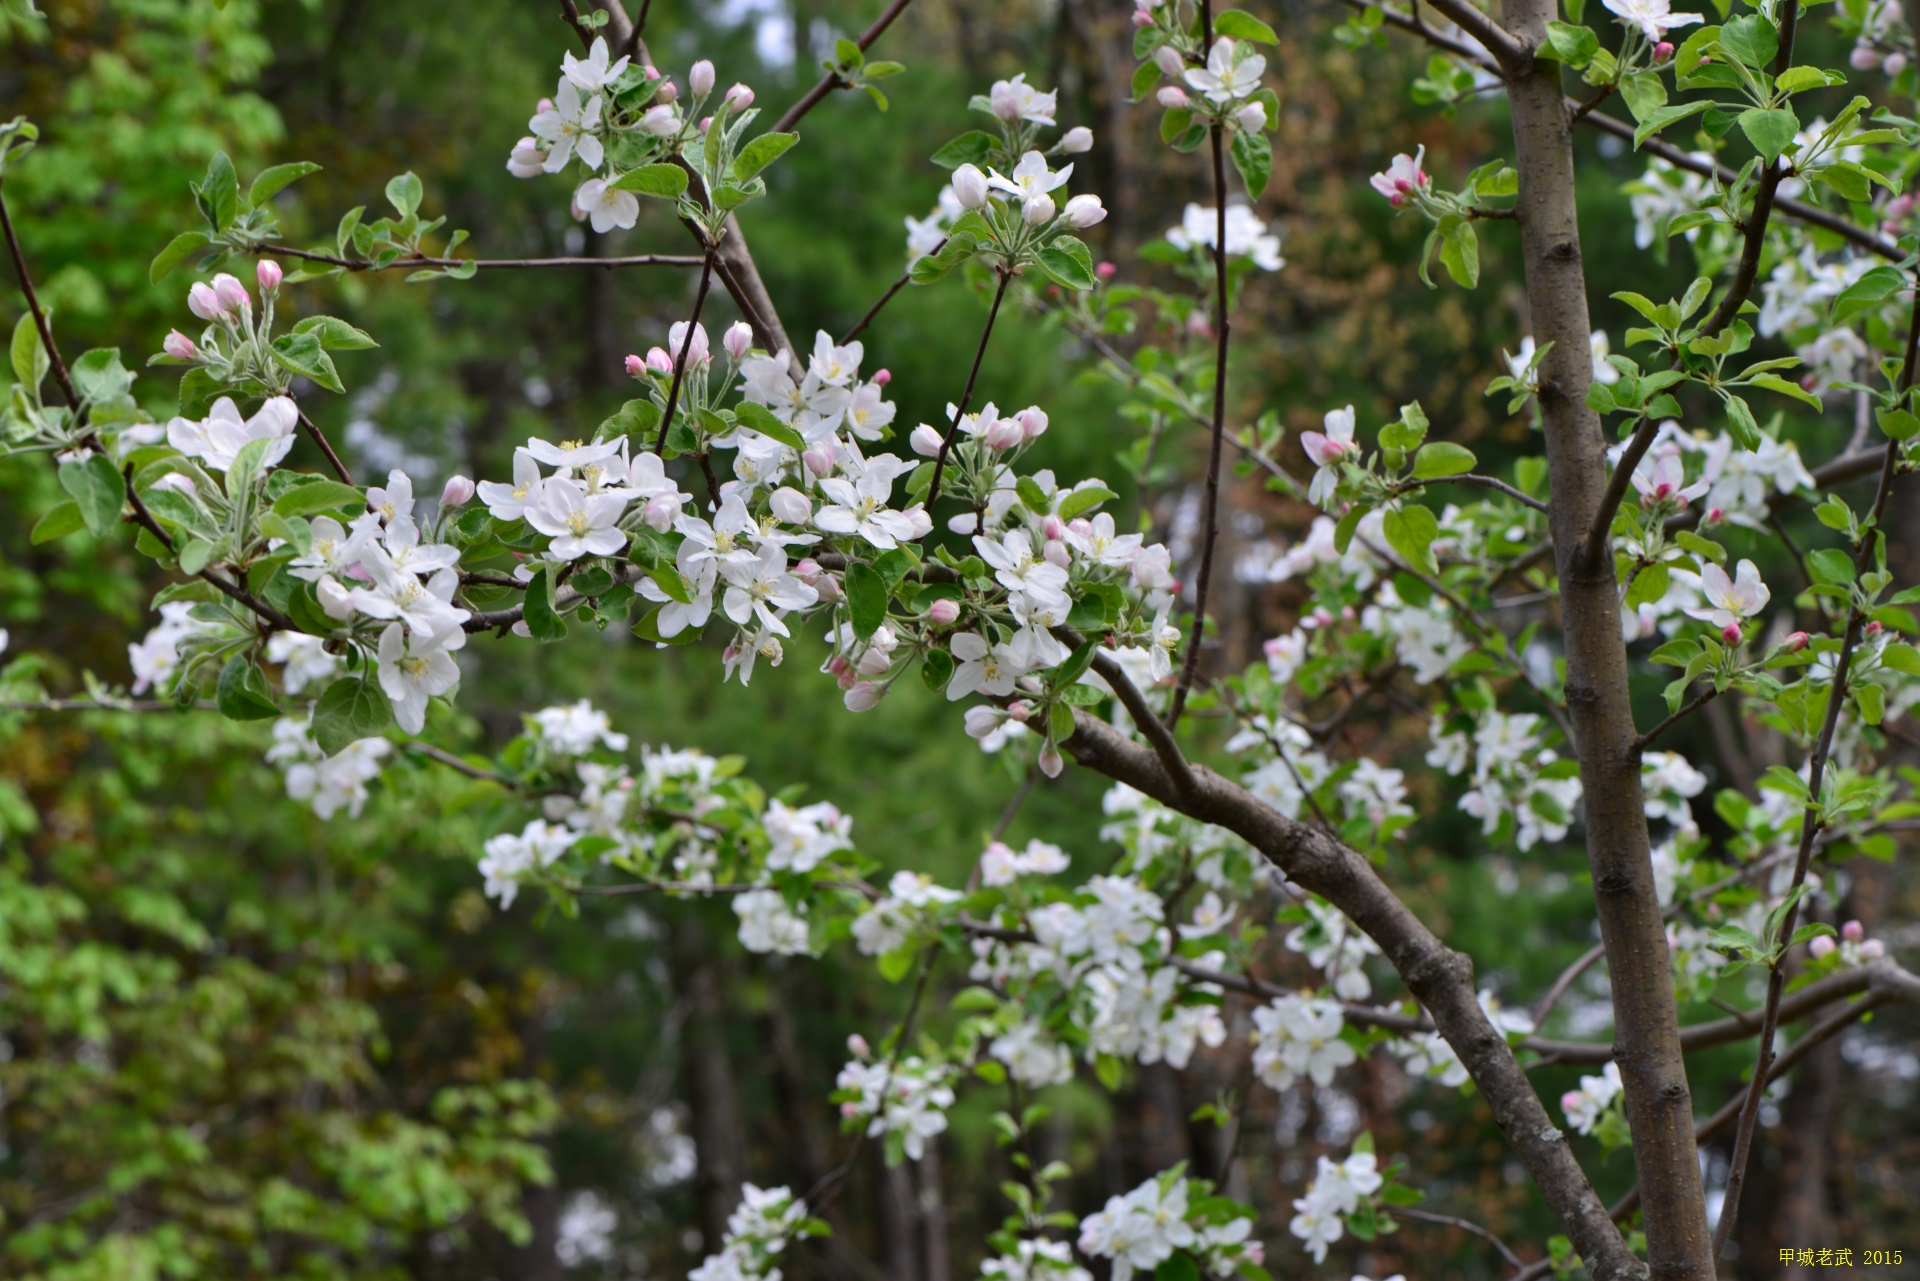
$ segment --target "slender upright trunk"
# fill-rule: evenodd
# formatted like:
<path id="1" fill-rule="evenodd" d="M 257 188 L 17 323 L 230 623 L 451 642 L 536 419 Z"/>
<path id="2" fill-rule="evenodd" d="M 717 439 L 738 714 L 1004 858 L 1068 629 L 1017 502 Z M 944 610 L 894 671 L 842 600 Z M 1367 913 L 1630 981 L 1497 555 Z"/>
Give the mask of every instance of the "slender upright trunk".
<path id="1" fill-rule="evenodd" d="M 725 1235 L 726 1222 L 738 1199 L 742 1180 L 745 1140 L 733 1070 L 725 1041 L 726 1017 L 720 975 L 707 934 L 697 919 L 691 917 L 674 924 L 671 941 L 680 996 L 688 1009 L 683 1028 L 682 1060 L 696 1152 L 695 1187 L 699 1202 L 704 1251 L 717 1251 Z"/>
<path id="2" fill-rule="evenodd" d="M 1539 391 L 1551 491 L 1550 521 L 1560 586 L 1567 664 L 1566 692 L 1583 786 L 1588 855 L 1614 998 L 1616 1058 L 1624 1081 L 1635 1162 L 1644 1196 L 1649 1261 L 1653 1277 L 1705 1281 L 1714 1271 L 1661 907 L 1654 888 L 1616 580 L 1610 549 L 1588 558 L 1582 548 L 1609 477 L 1602 423 L 1584 401 L 1591 378 L 1590 330 L 1577 215 L 1571 132 L 1558 63 L 1546 61 L 1509 83 L 1519 182 L 1517 212 L 1535 341 L 1551 348 L 1541 367 Z M 1549 0 L 1506 0 L 1506 28 L 1529 46 L 1538 46 L 1557 7 Z"/>

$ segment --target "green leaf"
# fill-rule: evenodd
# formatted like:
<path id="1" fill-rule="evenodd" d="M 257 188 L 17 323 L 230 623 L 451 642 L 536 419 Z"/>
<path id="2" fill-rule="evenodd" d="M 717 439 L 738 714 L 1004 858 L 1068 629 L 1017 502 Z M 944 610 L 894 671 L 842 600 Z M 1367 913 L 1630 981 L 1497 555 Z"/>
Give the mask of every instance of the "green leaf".
<path id="1" fill-rule="evenodd" d="M 1441 261 L 1456 284 L 1471 289 L 1477 285 L 1479 270 L 1477 234 L 1471 222 L 1462 220 L 1452 232 L 1444 237 L 1440 253 Z"/>
<path id="2" fill-rule="evenodd" d="M 289 489 L 274 502 L 272 509 L 275 514 L 285 518 L 303 517 L 345 509 L 364 509 L 366 500 L 360 489 L 335 481 L 320 480 Z"/>
<path id="3" fill-rule="evenodd" d="M 1830 314 L 1831 322 L 1836 325 L 1842 324 L 1855 315 L 1871 309 L 1901 289 L 1905 283 L 1903 272 L 1891 266 L 1882 265 L 1874 267 L 1845 289 L 1835 298 Z"/>
<path id="4" fill-rule="evenodd" d="M 535 640 L 547 642 L 563 639 L 567 633 L 567 625 L 554 610 L 552 598 L 552 565 L 547 565 L 536 571 L 527 586 L 523 612 L 530 633 Z"/>
<path id="5" fill-rule="evenodd" d="M 68 499 L 61 502 L 45 513 L 33 526 L 30 536 L 31 543 L 36 546 L 62 538 L 84 527 L 85 521 L 79 506 L 75 501 Z"/>
<path id="6" fill-rule="evenodd" d="M 1621 95 L 1637 121 L 1643 120 L 1667 104 L 1667 94 L 1664 82 L 1657 72 L 1649 70 L 1626 77 L 1620 84 Z"/>
<path id="7" fill-rule="evenodd" d="M 1547 41 L 1537 52 L 1539 57 L 1546 59 L 1557 59 L 1576 69 L 1584 68 L 1601 46 L 1597 34 L 1588 28 L 1558 21 L 1550 21 L 1547 25 Z"/>
<path id="8" fill-rule="evenodd" d="M 801 140 L 797 133 L 779 133 L 769 132 L 756 138 L 742 149 L 735 160 L 732 170 L 735 182 L 744 184 L 761 172 Z"/>
<path id="9" fill-rule="evenodd" d="M 1276 32 L 1266 23 L 1241 10 L 1233 9 L 1215 15 L 1213 21 L 1215 36 L 1230 36 L 1237 39 L 1272 45 L 1277 45 L 1279 41 Z"/>
<path id="10" fill-rule="evenodd" d="M 1438 523 L 1432 512 L 1423 505 L 1409 503 L 1385 513 L 1382 529 L 1389 544 L 1410 566 L 1429 575 L 1437 574 L 1438 567 L 1431 545 L 1438 536 Z"/>
<path id="11" fill-rule="evenodd" d="M 1678 121 L 1705 111 L 1715 105 L 1711 99 L 1703 99 L 1657 109 L 1637 126 L 1634 136 L 1634 145 L 1637 150 L 1648 138 L 1657 134 L 1670 125 Z"/>
<path id="12" fill-rule="evenodd" d="M 1043 272 L 1061 286 L 1075 290 L 1088 290 L 1094 286 L 1094 276 L 1091 270 L 1071 254 L 1058 248 L 1050 246 L 1039 251 L 1039 264 Z"/>
<path id="13" fill-rule="evenodd" d="M 1257 199 L 1263 192 L 1269 180 L 1272 167 L 1271 143 L 1264 131 L 1247 132 L 1243 130 L 1235 133 L 1231 145 L 1231 153 L 1236 168 L 1242 179 L 1249 197 Z"/>
<path id="14" fill-rule="evenodd" d="M 321 169 L 321 165 L 305 161 L 280 164 L 270 167 L 258 175 L 250 187 L 248 198 L 251 207 L 259 208 L 291 183 Z"/>
<path id="15" fill-rule="evenodd" d="M 641 166 L 621 176 L 612 186 L 616 189 L 636 192 L 653 197 L 671 199 L 683 195 L 689 186 L 689 176 L 686 170 L 676 165 L 665 163 L 655 163 Z"/>
<path id="16" fill-rule="evenodd" d="M 10 352 L 11 364 L 17 380 L 22 386 L 32 391 L 37 391 L 51 366 L 32 311 L 24 311 L 17 321 L 11 339 Z"/>
<path id="17" fill-rule="evenodd" d="M 423 196 L 423 189 L 420 179 L 410 171 L 390 180 L 385 189 L 386 197 L 404 220 L 415 216 Z"/>
<path id="18" fill-rule="evenodd" d="M 271 689 L 259 668 L 242 654 L 235 654 L 223 667 L 217 683 L 216 704 L 219 711 L 229 719 L 243 721 L 277 718 L 282 711 L 273 700 Z"/>
<path id="19" fill-rule="evenodd" d="M 176 235 L 152 261 L 149 271 L 150 283 L 157 283 L 188 257 L 211 242 L 211 238 L 207 233 L 199 231 L 188 231 Z"/>
<path id="20" fill-rule="evenodd" d="M 662 559 L 656 563 L 644 565 L 644 570 L 668 597 L 677 602 L 687 604 L 692 602 L 692 591 L 673 562 Z"/>
<path id="21" fill-rule="evenodd" d="M 1118 497 L 1113 491 L 1100 486 L 1089 486 L 1071 491 L 1061 502 L 1057 514 L 1062 521 L 1069 521 L 1102 504 Z"/>
<path id="22" fill-rule="evenodd" d="M 1755 375 L 1748 380 L 1751 385 L 1785 395 L 1807 404 L 1818 411 L 1825 408 L 1819 397 L 1807 391 L 1798 384 L 1769 373 Z"/>
<path id="23" fill-rule="evenodd" d="M 1371 508 L 1363 503 L 1354 503 L 1342 516 L 1335 528 L 1335 546 L 1338 553 L 1343 556 L 1347 553 L 1359 524 Z"/>
<path id="24" fill-rule="evenodd" d="M 1183 1251 L 1177 1251 L 1158 1265 L 1154 1273 L 1154 1281 L 1199 1281 L 1199 1271 L 1191 1255 Z"/>
<path id="25" fill-rule="evenodd" d="M 345 321 L 329 315 L 317 315 L 302 320 L 293 326 L 293 334 L 314 334 L 324 350 L 359 350 L 375 348 L 380 346 L 370 335 Z"/>
<path id="26" fill-rule="evenodd" d="M 807 446 L 803 437 L 791 427 L 781 421 L 767 408 L 756 403 L 743 401 L 735 410 L 736 418 L 740 424 L 795 450 L 805 450 Z"/>
<path id="27" fill-rule="evenodd" d="M 1457 475 L 1471 471 L 1477 461 L 1475 455 L 1463 446 L 1449 442 L 1433 442 L 1424 446 L 1415 457 L 1414 478 L 1424 480 Z"/>
<path id="28" fill-rule="evenodd" d="M 887 615 L 889 594 L 885 581 L 872 566 L 864 562 L 854 561 L 847 566 L 844 583 L 855 634 L 862 640 L 871 637 L 884 622 Z"/>
<path id="29" fill-rule="evenodd" d="M 393 713 L 389 699 L 376 681 L 364 676 L 352 676 L 336 679 L 316 701 L 312 718 L 312 736 L 321 750 L 331 757 L 358 740 L 382 734 L 392 722 Z"/>
<path id="30" fill-rule="evenodd" d="M 72 363 L 69 373 L 77 391 L 90 402 L 108 401 L 127 394 L 136 377 L 122 366 L 118 348 L 90 349 Z"/>
<path id="31" fill-rule="evenodd" d="M 230 159 L 224 152 L 217 152 L 210 161 L 206 175 L 199 184 L 193 187 L 196 202 L 216 232 L 224 232 L 237 216 L 239 200 L 237 175 Z"/>
<path id="32" fill-rule="evenodd" d="M 1792 143 L 1799 127 L 1797 118 L 1791 110 L 1750 108 L 1739 114 L 1738 122 L 1751 143 L 1769 161 L 1775 160 L 1784 148 Z"/>
<path id="33" fill-rule="evenodd" d="M 1779 46 L 1779 35 L 1772 22 L 1757 13 L 1729 20 L 1720 30 L 1719 43 L 1726 52 L 1749 67 L 1758 70 L 1766 68 L 1776 56 Z"/>
<path id="34" fill-rule="evenodd" d="M 983 166 L 991 157 L 1000 144 L 998 138 L 982 131 L 974 130 L 963 134 L 941 147 L 931 157 L 931 162 L 946 169 L 955 169 L 967 163 Z"/>
<path id="35" fill-rule="evenodd" d="M 337 393 L 344 391 L 332 361 L 322 348 L 321 340 L 316 333 L 287 333 L 274 340 L 271 348 L 275 361 L 290 372 L 306 377 L 317 385 Z"/>
<path id="36" fill-rule="evenodd" d="M 1742 398 L 1732 395 L 1726 395 L 1729 427 L 1738 445 L 1745 450 L 1752 451 L 1758 448 L 1760 441 L 1759 429 L 1750 409 Z"/>
<path id="37" fill-rule="evenodd" d="M 1851 584 L 1854 580 L 1855 566 L 1852 558 L 1839 549 L 1827 548 L 1814 551 L 1807 556 L 1809 569 L 1816 582 L 1841 585 Z"/>
<path id="38" fill-rule="evenodd" d="M 123 475 L 105 454 L 95 452 L 83 460 L 64 464 L 57 469 L 60 483 L 76 504 L 86 527 L 95 537 L 102 537 L 118 523 L 126 497 L 126 487 Z"/>
<path id="39" fill-rule="evenodd" d="M 1883 649 L 1880 657 L 1883 666 L 1907 675 L 1920 676 L 1920 650 L 1916 650 L 1914 646 L 1902 643 L 1889 643 Z"/>

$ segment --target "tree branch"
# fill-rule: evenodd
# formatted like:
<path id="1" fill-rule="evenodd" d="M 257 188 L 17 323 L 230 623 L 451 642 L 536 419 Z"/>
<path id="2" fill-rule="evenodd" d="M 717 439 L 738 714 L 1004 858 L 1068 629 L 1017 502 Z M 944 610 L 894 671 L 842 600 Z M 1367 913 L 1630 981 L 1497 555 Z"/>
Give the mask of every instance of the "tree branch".
<path id="1" fill-rule="evenodd" d="M 683 380 L 688 354 L 710 286 L 716 247 L 708 246 L 690 319 L 684 332 L 679 351 L 674 354 L 673 374 L 668 397 L 654 447 L 654 453 L 664 456 L 666 441 L 677 405 L 677 399 Z M 713 496 L 717 508 L 719 498 L 716 492 Z"/>
<path id="2" fill-rule="evenodd" d="M 786 132 L 792 130 L 819 102 L 836 89 L 850 87 L 844 78 L 830 72 L 817 83 L 772 125 L 772 132 Z M 893 0 L 892 4 L 854 41 L 863 52 L 869 48 L 905 10 L 913 0 Z"/>
<path id="3" fill-rule="evenodd" d="M 1084 766 L 1136 788 L 1182 813 L 1238 834 L 1301 887 L 1326 897 L 1379 945 L 1471 1074 L 1501 1128 L 1597 1281 L 1625 1281 L 1646 1275 L 1588 1183 L 1559 1128 L 1552 1123 L 1500 1031 L 1493 1026 L 1478 1003 L 1470 959 L 1446 948 L 1384 883 L 1366 859 L 1325 833 L 1286 818 L 1205 766 L 1191 766 L 1192 786 L 1183 793 L 1154 754 L 1095 716 L 1076 711 L 1075 732 L 1063 746 Z"/>
<path id="4" fill-rule="evenodd" d="M 256 256 L 286 257 L 329 265 L 351 272 L 376 272 L 390 270 L 471 266 L 479 270 L 588 268 L 607 269 L 647 266 L 698 267 L 705 261 L 700 255 L 647 254 L 621 257 L 562 257 L 507 259 L 455 259 L 422 256 L 400 259 L 383 266 L 370 262 L 353 260 L 319 251 L 303 250 L 281 245 L 259 246 L 251 252 Z"/>
<path id="5" fill-rule="evenodd" d="M 989 312 L 962 395 L 955 408 L 954 415 L 936 457 L 925 507 L 930 515 L 939 493 L 944 466 L 960 424 L 968 408 L 979 372 L 1000 307 L 1012 278 L 1011 270 L 1003 266 L 996 268 L 999 279 Z"/>

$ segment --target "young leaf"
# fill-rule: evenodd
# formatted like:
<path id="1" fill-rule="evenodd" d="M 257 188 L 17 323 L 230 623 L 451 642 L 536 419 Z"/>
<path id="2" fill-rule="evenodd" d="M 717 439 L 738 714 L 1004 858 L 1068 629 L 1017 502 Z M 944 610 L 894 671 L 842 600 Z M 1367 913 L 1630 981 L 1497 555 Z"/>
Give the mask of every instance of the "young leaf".
<path id="1" fill-rule="evenodd" d="M 229 719 L 243 721 L 275 718 L 281 715 L 281 710 L 273 701 L 271 690 L 259 668 L 242 654 L 234 654 L 223 667 L 216 688 L 216 704 L 219 711 Z"/>
<path id="2" fill-rule="evenodd" d="M 73 499 L 88 530 L 96 537 L 104 536 L 118 522 L 126 496 L 125 479 L 106 454 L 92 453 L 84 460 L 62 464 L 57 471 L 61 485 Z"/>
<path id="3" fill-rule="evenodd" d="M 537 571 L 529 582 L 525 593 L 524 618 L 534 639 L 545 642 L 563 639 L 567 633 L 567 625 L 554 610 L 552 599 L 552 569 L 549 565 Z"/>
<path id="4" fill-rule="evenodd" d="M 658 198 L 673 199 L 685 193 L 689 184 L 689 176 L 686 170 L 672 164 L 656 163 L 641 166 L 625 174 L 612 184 L 615 189 L 631 191 Z"/>
<path id="5" fill-rule="evenodd" d="M 150 282 L 156 284 L 193 253 L 211 242 L 211 237 L 207 233 L 199 231 L 188 231 L 176 235 L 152 261 L 149 271 Z"/>
<path id="6" fill-rule="evenodd" d="M 1433 442 L 1424 446 L 1415 457 L 1414 478 L 1423 480 L 1458 475 L 1471 471 L 1477 461 L 1475 455 L 1463 446 L 1449 442 Z"/>
<path id="7" fill-rule="evenodd" d="M 367 675 L 343 677 L 335 680 L 317 700 L 312 716 L 312 731 L 315 742 L 330 757 L 360 739 L 379 735 L 391 724 L 393 715 L 390 701 L 375 679 Z"/>
<path id="8" fill-rule="evenodd" d="M 272 166 L 258 175 L 249 189 L 248 198 L 251 207 L 258 208 L 271 199 L 287 186 L 305 176 L 321 169 L 320 165 L 310 162 L 294 162 Z"/>
<path id="9" fill-rule="evenodd" d="M 1438 536 L 1437 520 L 1429 509 L 1422 505 L 1409 503 L 1385 513 L 1382 528 L 1390 547 L 1415 569 L 1430 575 L 1437 574 L 1438 566 L 1432 550 L 1432 543 Z"/>
<path id="10" fill-rule="evenodd" d="M 845 576 L 845 587 L 855 633 L 861 640 L 871 637 L 886 619 L 888 592 L 885 582 L 876 570 L 864 562 L 854 561 L 848 565 Z"/>
<path id="11" fill-rule="evenodd" d="M 776 133 L 770 132 L 755 139 L 742 149 L 734 162 L 733 173 L 735 182 L 744 184 L 764 170 L 800 140 L 798 133 Z"/>

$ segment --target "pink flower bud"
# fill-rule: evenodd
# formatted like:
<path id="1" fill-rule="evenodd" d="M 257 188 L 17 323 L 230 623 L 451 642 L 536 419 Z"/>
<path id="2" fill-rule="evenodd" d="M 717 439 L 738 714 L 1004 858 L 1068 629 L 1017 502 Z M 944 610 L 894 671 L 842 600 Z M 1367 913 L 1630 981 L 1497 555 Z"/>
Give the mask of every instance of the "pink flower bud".
<path id="1" fill-rule="evenodd" d="M 1878 939 L 1870 939 L 1860 943 L 1859 952 L 1862 961 L 1869 962 L 1880 960 L 1887 954 L 1884 942 Z"/>
<path id="2" fill-rule="evenodd" d="M 224 316 L 226 308 L 212 287 L 204 283 L 197 282 L 191 286 L 188 297 L 188 305 L 193 314 L 202 320 L 213 321 Z"/>
<path id="3" fill-rule="evenodd" d="M 656 98 L 660 103 L 671 104 L 677 101 L 679 94 L 677 86 L 672 80 L 666 80 L 656 90 Z"/>
<path id="4" fill-rule="evenodd" d="M 951 179 L 951 186 L 962 207 L 968 210 L 978 210 L 984 206 L 988 198 L 989 189 L 985 175 L 978 167 L 969 163 L 958 166 Z"/>
<path id="5" fill-rule="evenodd" d="M 748 86 L 743 83 L 735 83 L 727 92 L 725 100 L 735 112 L 743 111 L 750 107 L 755 99 L 754 91 Z"/>
<path id="6" fill-rule="evenodd" d="M 1093 532 L 1092 522 L 1083 517 L 1077 517 L 1069 522 L 1067 527 L 1070 532 L 1081 537 L 1087 537 Z"/>
<path id="7" fill-rule="evenodd" d="M 1069 568 L 1071 557 L 1070 550 L 1064 541 L 1050 540 L 1045 543 L 1043 551 L 1043 557 L 1046 561 L 1063 569 Z"/>
<path id="8" fill-rule="evenodd" d="M 1888 77 L 1898 77 L 1907 65 L 1907 55 L 1896 51 L 1885 56 L 1882 63 L 1882 69 Z"/>
<path id="9" fill-rule="evenodd" d="M 1797 631 L 1789 636 L 1783 644 L 1783 648 L 1789 652 L 1796 653 L 1805 650 L 1811 641 L 1807 632 Z"/>
<path id="10" fill-rule="evenodd" d="M 648 500 L 643 510 L 643 523 L 655 532 L 664 533 L 670 529 L 681 511 L 681 504 L 677 499 L 666 496 L 658 496 Z"/>
<path id="11" fill-rule="evenodd" d="M 1881 634 L 1884 629 L 1882 624 L 1879 621 L 1875 620 L 1867 623 L 1864 629 L 1866 635 L 1871 636 L 1875 636 Z"/>
<path id="12" fill-rule="evenodd" d="M 1043 521 L 1042 529 L 1044 537 L 1049 540 L 1060 540 L 1066 536 L 1067 526 L 1057 515 L 1049 514 Z"/>
<path id="13" fill-rule="evenodd" d="M 950 599 L 940 599 L 932 603 L 927 612 L 927 619 L 930 625 L 941 628 L 950 627 L 958 620 L 960 609 L 958 602 Z"/>
<path id="14" fill-rule="evenodd" d="M 1014 700 L 1006 709 L 1008 714 L 1013 720 L 1023 723 L 1027 721 L 1031 715 L 1033 710 L 1030 704 L 1023 700 Z"/>
<path id="15" fill-rule="evenodd" d="M 1064 760 L 1056 744 L 1050 741 L 1043 745 L 1038 755 L 1036 763 L 1043 774 L 1049 778 L 1056 778 L 1063 772 Z"/>
<path id="16" fill-rule="evenodd" d="M 464 505 L 474 497 L 476 486 L 472 480 L 462 475 L 456 474 L 448 479 L 443 488 L 440 504 L 443 509 L 454 509 Z"/>
<path id="17" fill-rule="evenodd" d="M 556 111 L 554 102 L 551 98 L 543 97 L 536 102 L 536 114 Z"/>
<path id="18" fill-rule="evenodd" d="M 935 457 L 940 453 L 944 437 L 941 432 L 927 424 L 921 424 L 910 434 L 909 443 L 914 452 L 924 457 Z"/>
<path id="19" fill-rule="evenodd" d="M 235 277 L 227 273 L 217 274 L 212 283 L 213 291 L 219 299 L 224 309 L 230 312 L 237 311 L 245 314 L 251 312 L 251 299 L 243 284 Z"/>
<path id="20" fill-rule="evenodd" d="M 803 463 L 809 472 L 818 477 L 830 475 L 834 469 L 836 460 L 835 453 L 831 440 L 826 440 L 811 446 L 802 454 Z"/>
<path id="21" fill-rule="evenodd" d="M 1853 69 L 1864 72 L 1876 69 L 1882 61 L 1880 53 L 1869 45 L 1856 45 L 1849 55 L 1849 64 Z"/>
<path id="22" fill-rule="evenodd" d="M 985 441 L 989 448 L 996 450 L 1004 450 L 1013 448 L 1023 443 L 1025 438 L 1016 419 L 1007 418 L 995 420 L 986 432 Z"/>
<path id="23" fill-rule="evenodd" d="M 652 372 L 669 376 L 673 373 L 674 363 L 670 354 L 662 347 L 656 346 L 649 349 L 645 361 L 646 368 Z"/>
<path id="24" fill-rule="evenodd" d="M 1709 509 L 1705 517 L 1705 523 L 1710 526 L 1719 524 L 1725 520 L 1724 510 L 1717 506 Z"/>
<path id="25" fill-rule="evenodd" d="M 1653 63 L 1658 64 L 1664 63 L 1671 59 L 1674 53 L 1674 47 L 1672 43 L 1667 41 L 1660 41 L 1652 48 Z"/>
<path id="26" fill-rule="evenodd" d="M 1860 942 L 1864 937 L 1864 927 L 1861 922 L 1856 919 L 1845 922 L 1842 926 L 1840 932 L 1843 939 L 1850 942 Z"/>
<path id="27" fill-rule="evenodd" d="M 698 126 L 698 132 L 703 135 L 707 133 L 711 126 L 713 117 L 708 116 L 700 119 Z"/>
<path id="28" fill-rule="evenodd" d="M 743 359 L 752 347 L 753 335 L 751 327 L 742 320 L 730 326 L 723 335 L 722 344 L 729 356 L 736 362 Z"/>
<path id="29" fill-rule="evenodd" d="M 1724 642 L 1730 646 L 1739 646 L 1742 642 L 1743 634 L 1738 624 L 1729 624 L 1724 627 L 1721 634 Z"/>
<path id="30" fill-rule="evenodd" d="M 1264 130 L 1267 123 L 1265 104 L 1258 102 L 1249 102 L 1236 112 L 1234 118 L 1241 130 L 1248 133 L 1257 133 Z"/>
<path id="31" fill-rule="evenodd" d="M 1563 1094 L 1561 1101 L 1563 1110 L 1570 1113 L 1576 1110 L 1582 1102 L 1584 1097 L 1579 1090 L 1570 1090 Z"/>
<path id="32" fill-rule="evenodd" d="M 661 78 L 660 73 L 654 65 L 642 63 L 642 70 L 646 78 L 650 80 L 656 80 Z"/>
<path id="33" fill-rule="evenodd" d="M 1183 108 L 1189 105 L 1190 99 L 1183 89 L 1177 86 L 1162 86 L 1157 92 L 1156 97 L 1157 102 L 1163 107 L 1171 109 Z"/>
<path id="34" fill-rule="evenodd" d="M 645 375 L 647 368 L 647 364 L 644 358 L 636 354 L 630 354 L 625 357 L 624 367 L 629 376 L 639 378 Z"/>
<path id="35" fill-rule="evenodd" d="M 1813 939 L 1809 945 L 1810 954 L 1816 959 L 1825 957 L 1833 953 L 1837 946 L 1832 936 L 1821 935 Z"/>
<path id="36" fill-rule="evenodd" d="M 183 360 L 196 360 L 201 355 L 195 343 L 184 334 L 176 329 L 171 331 L 163 342 L 163 351 L 169 356 Z"/>
<path id="37" fill-rule="evenodd" d="M 1164 76 L 1177 80 L 1182 77 L 1186 68 L 1185 62 L 1179 51 L 1168 45 L 1162 45 L 1153 53 L 1153 60 Z"/>
<path id="38" fill-rule="evenodd" d="M 1022 218 L 1030 226 L 1039 227 L 1051 222 L 1057 212 L 1057 208 L 1051 196 L 1045 193 L 1036 193 L 1025 201 L 1022 206 Z"/>
<path id="39" fill-rule="evenodd" d="M 892 380 L 893 376 L 888 368 L 882 367 L 873 374 L 870 380 L 873 385 L 883 387 L 889 384 Z"/>
<path id="40" fill-rule="evenodd" d="M 1067 131 L 1060 141 L 1059 148 L 1063 154 L 1078 154 L 1086 152 L 1092 148 L 1094 140 L 1092 131 L 1084 126 L 1077 126 Z"/>
<path id="41" fill-rule="evenodd" d="M 1030 441 L 1044 434 L 1049 424 L 1048 414 L 1037 406 L 1030 406 L 1018 414 L 1014 420 L 1019 423 L 1023 438 Z"/>
<path id="42" fill-rule="evenodd" d="M 715 69 L 712 61 L 703 59 L 694 63 L 689 72 L 689 84 L 694 97 L 703 97 L 711 93 L 715 82 Z"/>
<path id="43" fill-rule="evenodd" d="M 862 1035 L 856 1033 L 849 1036 L 847 1040 L 847 1048 L 855 1057 L 864 1058 L 870 1054 L 870 1048 L 868 1043 Z"/>
<path id="44" fill-rule="evenodd" d="M 887 687 L 884 683 L 876 681 L 861 681 L 847 690 L 843 697 L 843 702 L 848 711 L 858 713 L 869 711 L 879 703 L 884 695 Z"/>
<path id="45" fill-rule="evenodd" d="M 1149 13 L 1137 9 L 1131 16 L 1131 23 L 1138 28 L 1144 28 L 1153 24 L 1153 18 Z"/>
<path id="46" fill-rule="evenodd" d="M 778 519 L 788 524 L 801 525 L 807 523 L 813 515 L 812 501 L 804 494 L 789 486 L 783 486 L 772 493 L 769 500 L 771 509 Z"/>
<path id="47" fill-rule="evenodd" d="M 1116 276 L 1118 271 L 1117 265 L 1110 261 L 1102 261 L 1096 265 L 1095 270 L 1096 277 L 1103 281 L 1110 280 Z"/>
<path id="48" fill-rule="evenodd" d="M 189 497 L 197 496 L 197 486 L 191 478 L 183 474 L 170 472 L 154 482 L 152 488 L 167 491 L 177 492 Z"/>
<path id="49" fill-rule="evenodd" d="M 858 680 L 858 675 L 850 665 L 844 665 L 837 677 L 837 685 L 844 691 L 851 691 L 855 686 Z"/>

